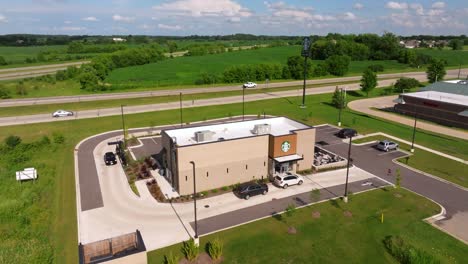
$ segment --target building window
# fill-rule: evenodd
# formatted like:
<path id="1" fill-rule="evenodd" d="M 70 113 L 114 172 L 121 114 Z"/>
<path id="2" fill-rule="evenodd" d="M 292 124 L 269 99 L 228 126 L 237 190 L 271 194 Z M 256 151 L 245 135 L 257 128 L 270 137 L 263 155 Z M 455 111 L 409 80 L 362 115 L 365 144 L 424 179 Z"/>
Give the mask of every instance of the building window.
<path id="1" fill-rule="evenodd" d="M 248 170 L 248 166 L 247 163 L 245 167 L 246 169 L 247 170 Z"/>
<path id="2" fill-rule="evenodd" d="M 264 161 L 264 168 L 266 165 L 266 161 Z"/>
<path id="3" fill-rule="evenodd" d="M 188 181 L 188 177 L 186 175 L 185 177 L 186 181 Z"/>
<path id="4" fill-rule="evenodd" d="M 227 173 L 229 173 L 229 168 L 226 169 Z"/>
<path id="5" fill-rule="evenodd" d="M 206 175 L 207 178 L 209 176 L 209 172 L 207 170 Z"/>

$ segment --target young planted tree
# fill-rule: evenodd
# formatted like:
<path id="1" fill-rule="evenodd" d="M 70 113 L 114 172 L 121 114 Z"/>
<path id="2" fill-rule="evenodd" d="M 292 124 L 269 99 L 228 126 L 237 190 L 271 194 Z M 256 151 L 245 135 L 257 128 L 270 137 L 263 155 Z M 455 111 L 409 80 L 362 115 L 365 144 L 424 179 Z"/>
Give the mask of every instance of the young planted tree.
<path id="1" fill-rule="evenodd" d="M 401 186 L 401 174 L 400 169 L 397 168 L 396 171 L 396 180 L 395 185 L 397 189 L 398 187 L 398 190 Z"/>
<path id="2" fill-rule="evenodd" d="M 343 109 L 347 106 L 346 105 L 344 98 L 343 91 L 339 89 L 336 87 L 335 91 L 332 98 L 332 102 L 333 106 L 334 106 L 339 109 Z"/>
<path id="3" fill-rule="evenodd" d="M 377 77 L 376 73 L 369 69 L 366 69 L 363 74 L 362 79 L 361 77 L 361 82 L 360 87 L 361 85 L 361 90 L 366 93 L 367 96 L 369 96 L 369 92 L 371 92 L 377 85 Z"/>
<path id="4" fill-rule="evenodd" d="M 428 67 L 426 72 L 429 82 L 432 83 L 443 80 L 444 76 L 446 75 L 445 64 L 446 64 L 444 60 L 433 60 L 431 64 Z"/>

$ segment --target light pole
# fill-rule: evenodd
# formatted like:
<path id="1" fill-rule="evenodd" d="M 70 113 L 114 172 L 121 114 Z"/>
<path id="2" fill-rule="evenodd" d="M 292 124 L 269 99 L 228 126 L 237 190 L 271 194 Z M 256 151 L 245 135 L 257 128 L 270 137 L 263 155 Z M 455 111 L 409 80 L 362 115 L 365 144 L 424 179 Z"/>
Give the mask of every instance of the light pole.
<path id="1" fill-rule="evenodd" d="M 243 87 L 242 90 L 243 91 L 242 96 L 242 119 L 244 122 L 245 108 L 245 87 Z"/>
<path id="2" fill-rule="evenodd" d="M 343 199 L 343 200 L 346 204 L 348 201 L 348 182 L 349 172 L 350 160 L 351 150 L 352 140 L 352 136 L 350 136 L 349 141 L 347 164 L 346 180 L 345 187 L 345 191 Z"/>
<path id="3" fill-rule="evenodd" d="M 303 48 L 301 54 L 303 57 L 304 55 L 304 71 L 303 76 L 304 74 L 303 89 L 303 95 L 301 108 L 306 108 L 305 102 L 306 86 L 307 68 L 307 59 L 310 55 L 310 39 L 309 37 L 305 37 L 303 41 Z"/>
<path id="4" fill-rule="evenodd" d="M 194 161 L 190 161 L 191 165 L 192 163 L 193 174 L 193 178 L 194 192 L 193 196 L 194 204 L 194 209 L 195 227 L 195 232 L 194 241 L 197 246 L 198 244 L 198 232 L 197 217 L 197 213 L 196 196 L 197 192 L 196 191 L 196 176 L 195 167 L 195 163 Z"/>
<path id="5" fill-rule="evenodd" d="M 182 107 L 182 94 L 181 91 L 179 96 L 180 108 L 180 125 L 181 127 L 183 126 L 183 122 Z"/>
<path id="6" fill-rule="evenodd" d="M 127 105 L 121 105 L 121 117 L 122 123 L 123 137 L 124 147 L 125 145 L 125 125 L 124 116 L 123 107 Z"/>
<path id="7" fill-rule="evenodd" d="M 340 90 L 340 98 L 339 113 L 338 126 L 341 126 L 341 120 L 342 108 L 344 108 L 344 99 L 345 101 L 343 94 L 343 88 L 338 89 Z"/>
<path id="8" fill-rule="evenodd" d="M 415 105 L 413 105 L 414 124 L 413 129 L 412 140 L 410 153 L 411 152 L 414 153 L 414 145 L 415 137 L 417 122 L 417 114 Z M 400 94 L 400 97 L 394 100 L 395 103 L 404 104 L 406 104 L 406 102 L 402 96 Z M 404 91 L 403 89 L 403 93 L 404 95 Z"/>

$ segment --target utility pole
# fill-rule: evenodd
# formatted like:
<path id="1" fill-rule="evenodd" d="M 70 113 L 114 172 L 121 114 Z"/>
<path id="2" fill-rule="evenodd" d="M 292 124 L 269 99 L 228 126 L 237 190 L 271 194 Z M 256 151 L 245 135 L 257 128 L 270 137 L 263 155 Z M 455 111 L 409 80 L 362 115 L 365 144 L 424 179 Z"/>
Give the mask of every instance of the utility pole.
<path id="1" fill-rule="evenodd" d="M 183 122 L 182 107 L 182 92 L 180 92 L 179 100 L 180 104 L 180 125 L 181 127 L 183 126 Z"/>
<path id="2" fill-rule="evenodd" d="M 243 87 L 242 90 L 243 91 L 242 94 L 242 119 L 244 122 L 245 108 L 245 87 Z"/>
<path id="3" fill-rule="evenodd" d="M 196 188 L 196 176 L 195 167 L 195 163 L 194 161 L 190 161 L 191 165 L 192 163 L 193 174 L 193 178 L 194 192 L 193 196 L 194 202 L 194 209 L 195 227 L 195 232 L 194 241 L 197 246 L 199 244 L 198 237 L 198 231 L 197 218 L 197 214 L 196 195 L 197 195 Z"/>
<path id="4" fill-rule="evenodd" d="M 412 138 L 411 151 L 413 154 L 414 150 L 414 145 L 415 137 L 416 129 L 417 121 L 417 117 L 416 110 L 414 110 L 414 122 L 413 133 Z"/>
<path id="5" fill-rule="evenodd" d="M 124 116 L 123 107 L 127 105 L 121 105 L 121 115 L 122 125 L 123 137 L 124 147 L 125 145 L 125 127 Z"/>

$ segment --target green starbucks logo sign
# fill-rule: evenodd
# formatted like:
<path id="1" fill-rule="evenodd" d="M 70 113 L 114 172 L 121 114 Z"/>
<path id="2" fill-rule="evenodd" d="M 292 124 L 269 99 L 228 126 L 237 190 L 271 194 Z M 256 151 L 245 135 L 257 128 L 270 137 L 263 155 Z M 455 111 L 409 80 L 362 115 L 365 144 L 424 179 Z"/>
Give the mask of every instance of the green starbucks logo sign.
<path id="1" fill-rule="evenodd" d="M 290 150 L 291 146 L 291 145 L 288 141 L 284 141 L 281 145 L 281 150 L 284 152 L 288 152 Z"/>

